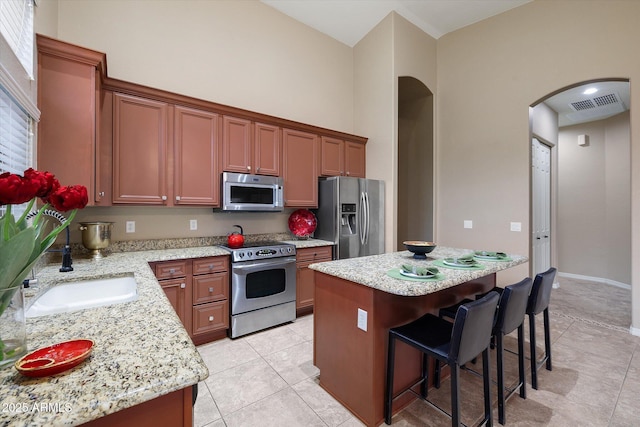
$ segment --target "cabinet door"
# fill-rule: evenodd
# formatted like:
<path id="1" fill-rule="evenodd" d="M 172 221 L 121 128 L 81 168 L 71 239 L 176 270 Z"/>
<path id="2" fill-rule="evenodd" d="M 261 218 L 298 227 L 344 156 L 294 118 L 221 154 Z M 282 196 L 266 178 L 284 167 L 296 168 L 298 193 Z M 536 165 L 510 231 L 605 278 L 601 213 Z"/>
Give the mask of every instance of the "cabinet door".
<path id="1" fill-rule="evenodd" d="M 163 290 L 184 326 L 185 330 L 191 331 L 192 327 L 192 311 L 191 296 L 189 293 L 191 286 L 189 277 L 183 277 L 183 278 L 163 280 L 159 282 Z"/>
<path id="2" fill-rule="evenodd" d="M 166 160 L 168 125 L 167 121 L 168 107 L 166 103 L 115 93 L 114 98 L 113 168 L 114 166 L 113 203 L 129 203 L 159 205 L 167 204 L 167 164 Z"/>
<path id="3" fill-rule="evenodd" d="M 297 269 L 296 274 L 296 308 L 299 309 L 313 306 L 314 302 L 315 282 L 314 271 L 307 267 L 311 264 L 317 262 L 331 261 L 332 257 L 332 246 L 325 246 L 313 248 L 304 248 L 298 249 L 296 255 L 297 261 L 296 265 Z"/>
<path id="4" fill-rule="evenodd" d="M 196 205 L 219 206 L 219 187 L 220 175 L 218 169 L 218 149 L 219 115 L 199 110 L 175 106 L 174 119 L 174 204 L 179 205 Z"/>
<path id="5" fill-rule="evenodd" d="M 358 177 L 365 178 L 366 157 L 365 146 L 366 145 L 347 141 L 345 145 L 345 175 L 353 177 Z"/>
<path id="6" fill-rule="evenodd" d="M 317 135 L 299 131 L 287 129 L 283 129 L 283 168 L 284 190 L 285 207 L 317 207 L 318 172 L 318 151 L 317 149 L 318 139 Z"/>
<path id="7" fill-rule="evenodd" d="M 101 191 L 96 191 L 96 173 L 97 118 L 100 90 L 95 68 L 102 58 L 100 54 L 38 35 L 38 106 L 42 114 L 38 126 L 37 161 L 39 170 L 49 171 L 55 175 L 62 185 L 83 185 L 88 189 L 89 205 L 99 204 Z"/>
<path id="8" fill-rule="evenodd" d="M 229 325 L 228 303 L 226 299 L 222 301 L 214 302 L 198 305 L 193 307 L 193 324 L 192 335 L 196 335 L 223 329 L 227 329 Z"/>
<path id="9" fill-rule="evenodd" d="M 326 137 L 322 137 L 321 142 L 321 175 L 326 176 L 339 176 L 344 175 L 345 171 L 344 166 L 344 148 L 345 144 L 344 141 L 338 139 Z"/>
<path id="10" fill-rule="evenodd" d="M 230 172 L 247 173 L 252 173 L 252 155 L 251 124 L 250 121 L 229 116 L 223 116 L 223 138 L 222 153 L 223 161 L 222 166 L 224 171 Z"/>
<path id="11" fill-rule="evenodd" d="M 254 123 L 254 157 L 255 173 L 262 175 L 280 176 L 281 170 L 280 171 L 281 145 L 281 132 L 279 127 L 260 123 Z"/>

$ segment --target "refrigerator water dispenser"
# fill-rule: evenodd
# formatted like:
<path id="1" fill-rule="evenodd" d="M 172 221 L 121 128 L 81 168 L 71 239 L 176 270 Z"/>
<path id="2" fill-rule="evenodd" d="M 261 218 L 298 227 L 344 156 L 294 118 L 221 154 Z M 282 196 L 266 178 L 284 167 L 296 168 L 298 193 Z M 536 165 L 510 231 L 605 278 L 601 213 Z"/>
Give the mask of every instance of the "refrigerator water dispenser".
<path id="1" fill-rule="evenodd" d="M 357 229 L 356 212 L 356 204 L 341 204 L 341 235 L 354 235 L 358 233 Z"/>

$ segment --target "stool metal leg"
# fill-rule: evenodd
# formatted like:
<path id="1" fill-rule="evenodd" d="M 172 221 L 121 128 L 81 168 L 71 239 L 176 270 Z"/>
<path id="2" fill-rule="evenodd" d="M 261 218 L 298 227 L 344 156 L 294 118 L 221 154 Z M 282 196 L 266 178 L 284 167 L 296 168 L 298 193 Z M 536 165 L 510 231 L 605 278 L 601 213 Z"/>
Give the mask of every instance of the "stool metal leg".
<path id="1" fill-rule="evenodd" d="M 531 368 L 531 376 L 532 388 L 537 390 L 537 366 L 536 349 L 535 326 L 535 317 L 532 313 L 529 316 L 530 348 Z"/>
<path id="2" fill-rule="evenodd" d="M 429 358 L 427 354 L 428 353 L 423 353 L 422 368 L 422 381 L 420 391 L 421 389 L 421 395 L 423 399 L 426 399 L 428 395 L 428 366 Z"/>
<path id="3" fill-rule="evenodd" d="M 490 387 L 491 382 L 490 369 L 490 357 L 489 350 L 488 348 L 483 351 L 482 355 L 483 363 L 483 372 L 484 394 L 484 401 L 485 411 L 486 427 L 492 427 L 492 422 L 491 397 Z"/>
<path id="4" fill-rule="evenodd" d="M 517 328 L 518 344 L 518 364 L 519 370 L 520 392 L 520 397 L 524 399 L 526 398 L 526 388 L 525 367 L 524 344 L 524 322 Z"/>
<path id="5" fill-rule="evenodd" d="M 504 347 L 503 338 L 502 334 L 495 335 L 496 341 L 497 374 L 498 400 L 498 405 L 499 423 L 504 425 L 505 421 L 505 404 L 504 381 L 504 368 L 503 359 L 504 355 L 503 351 Z"/>
<path id="6" fill-rule="evenodd" d="M 550 371 L 552 370 L 551 351 L 550 325 L 549 311 L 547 307 L 543 312 L 544 327 L 545 343 L 546 365 L 546 369 Z"/>
<path id="7" fill-rule="evenodd" d="M 460 422 L 459 399 L 460 399 L 459 386 L 459 366 L 455 363 L 450 363 L 451 387 L 451 396 L 452 414 L 451 412 L 452 427 L 458 427 L 461 425 Z"/>
<path id="8" fill-rule="evenodd" d="M 388 347 L 387 370 L 386 392 L 385 401 L 384 411 L 385 417 L 385 422 L 387 425 L 391 425 L 392 413 L 393 387 L 394 367 L 395 345 L 395 338 L 390 333 L 389 338 Z"/>

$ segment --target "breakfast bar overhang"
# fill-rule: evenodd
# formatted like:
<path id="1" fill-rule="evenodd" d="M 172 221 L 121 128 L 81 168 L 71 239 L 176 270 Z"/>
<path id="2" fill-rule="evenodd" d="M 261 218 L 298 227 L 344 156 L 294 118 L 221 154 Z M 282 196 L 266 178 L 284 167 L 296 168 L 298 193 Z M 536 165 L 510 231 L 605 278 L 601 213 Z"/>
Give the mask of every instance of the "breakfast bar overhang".
<path id="1" fill-rule="evenodd" d="M 313 264 L 309 267 L 315 271 L 314 330 L 314 363 L 320 370 L 320 385 L 368 426 L 378 426 L 384 419 L 383 409 L 388 329 L 412 321 L 427 313 L 437 314 L 439 308 L 451 305 L 466 297 L 490 290 L 496 285 L 496 273 L 528 261 L 527 257 L 510 254 L 498 261 L 479 260 L 474 268 L 445 268 L 442 263 L 445 258 L 456 258 L 472 254 L 473 250 L 438 247 L 424 260 L 417 260 L 407 251 Z M 414 383 L 420 374 L 421 356 L 419 352 L 400 342 L 396 348 L 396 368 L 393 388 L 399 390 Z M 436 266 L 442 275 L 430 280 L 397 278 L 397 269 L 403 265 Z M 398 411 L 416 398 L 410 393 L 405 393 L 393 405 Z"/>

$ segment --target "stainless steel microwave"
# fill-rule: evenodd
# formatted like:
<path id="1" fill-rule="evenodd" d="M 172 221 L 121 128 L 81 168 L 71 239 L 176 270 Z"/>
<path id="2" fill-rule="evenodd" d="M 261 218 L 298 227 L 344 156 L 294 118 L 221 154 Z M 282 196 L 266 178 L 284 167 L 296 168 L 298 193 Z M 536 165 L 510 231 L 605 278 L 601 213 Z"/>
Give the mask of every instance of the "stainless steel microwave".
<path id="1" fill-rule="evenodd" d="M 283 180 L 279 177 L 224 172 L 222 175 L 222 205 L 221 207 L 223 211 L 282 211 L 284 207 L 283 204 Z"/>

